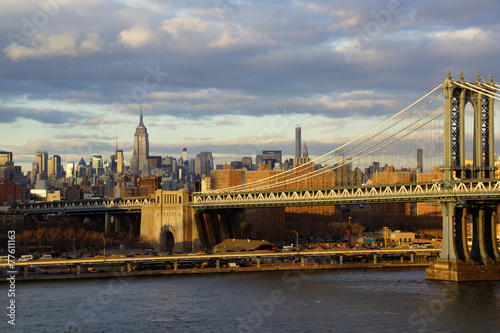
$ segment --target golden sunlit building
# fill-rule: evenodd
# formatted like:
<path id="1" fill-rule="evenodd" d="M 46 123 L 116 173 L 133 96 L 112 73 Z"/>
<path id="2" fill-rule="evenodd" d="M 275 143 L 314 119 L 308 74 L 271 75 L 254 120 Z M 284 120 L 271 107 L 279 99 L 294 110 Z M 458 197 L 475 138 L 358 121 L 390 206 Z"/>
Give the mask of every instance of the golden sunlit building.
<path id="1" fill-rule="evenodd" d="M 413 182 L 415 181 L 415 176 L 414 172 L 406 170 L 395 170 L 394 167 L 388 167 L 382 172 L 378 172 L 373 175 L 372 180 L 372 185 L 391 185 L 399 183 L 404 183 L 402 184 Z M 372 206 L 372 209 L 377 212 L 387 215 L 411 215 L 411 203 L 392 203 L 390 204 L 377 204 Z"/>
<path id="2" fill-rule="evenodd" d="M 417 205 L 417 216 L 431 216 L 436 217 L 441 216 L 441 207 L 436 203 L 432 203 L 419 202 Z M 444 176 L 437 166 L 434 170 L 428 173 L 424 173 L 418 174 L 417 178 L 417 182 L 431 182 L 437 180 L 442 180 Z"/>

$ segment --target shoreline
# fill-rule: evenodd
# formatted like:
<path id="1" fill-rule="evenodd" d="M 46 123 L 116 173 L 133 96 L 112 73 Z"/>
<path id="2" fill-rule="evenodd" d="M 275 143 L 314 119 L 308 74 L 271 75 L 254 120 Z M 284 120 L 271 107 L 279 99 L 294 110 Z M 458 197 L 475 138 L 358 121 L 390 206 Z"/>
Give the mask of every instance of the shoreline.
<path id="1" fill-rule="evenodd" d="M 204 268 L 159 270 L 154 270 L 122 272 L 83 273 L 79 274 L 74 273 L 56 274 L 43 274 L 22 276 L 20 275 L 15 275 L 15 281 L 44 281 L 63 280 L 84 279 L 107 278 L 122 278 L 142 276 L 184 275 L 199 274 L 218 274 L 239 273 L 262 272 L 303 270 L 301 271 L 316 270 L 375 269 L 412 268 L 428 268 L 433 262 L 419 262 L 417 263 L 354 263 L 332 264 L 308 265 L 279 265 L 255 267 Z M 9 275 L 4 277 L 3 282 L 8 282 Z"/>

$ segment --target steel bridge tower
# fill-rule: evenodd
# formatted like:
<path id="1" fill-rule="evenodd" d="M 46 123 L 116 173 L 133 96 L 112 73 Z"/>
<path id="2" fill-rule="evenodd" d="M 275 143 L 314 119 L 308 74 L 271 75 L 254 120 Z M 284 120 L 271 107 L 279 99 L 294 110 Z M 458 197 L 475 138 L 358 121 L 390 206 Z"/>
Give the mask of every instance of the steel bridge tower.
<path id="1" fill-rule="evenodd" d="M 491 73 L 486 86 L 481 81 L 479 73 L 474 83 L 465 82 L 461 72 L 458 79 L 454 82 L 448 70 L 447 76 L 442 85 L 444 93 L 444 156 L 442 169 L 444 174 L 443 186 L 451 188 L 453 182 L 469 179 L 480 182 L 495 177 L 494 132 L 494 97 L 489 97 L 496 92 Z M 441 256 L 437 262 L 427 270 L 427 278 L 440 280 L 461 281 L 500 280 L 500 262 L 496 234 L 496 215 L 499 201 L 461 201 L 457 199 L 439 202 L 442 208 L 443 222 L 443 240 Z M 473 162 L 470 166 L 465 164 L 465 106 L 470 102 L 474 111 L 473 156 Z M 467 225 L 467 218 L 472 222 L 472 245 L 469 251 Z"/>
<path id="2" fill-rule="evenodd" d="M 496 90 L 488 88 L 494 86 L 491 73 L 486 87 L 481 81 L 480 74 L 477 74 L 476 81 L 467 85 L 471 85 L 475 88 L 464 88 L 465 84 L 462 71 L 456 83 L 451 77 L 449 71 L 443 83 L 442 88 L 444 92 L 445 105 L 444 116 L 444 164 L 443 168 L 445 180 L 460 179 L 483 179 L 494 178 L 494 98 L 485 95 L 480 92 L 486 90 L 493 94 Z M 474 110 L 473 157 L 473 166 L 466 166 L 465 161 L 465 106 L 470 102 Z"/>

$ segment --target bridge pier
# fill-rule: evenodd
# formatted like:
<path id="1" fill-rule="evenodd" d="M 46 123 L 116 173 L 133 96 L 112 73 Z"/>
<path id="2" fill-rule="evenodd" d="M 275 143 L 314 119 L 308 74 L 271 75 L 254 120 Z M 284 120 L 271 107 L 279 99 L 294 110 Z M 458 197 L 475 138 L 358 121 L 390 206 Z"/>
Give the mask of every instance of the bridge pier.
<path id="1" fill-rule="evenodd" d="M 120 233 L 122 228 L 122 220 L 116 216 L 114 216 L 114 222 L 115 226 L 114 231 L 116 233 Z"/>
<path id="2" fill-rule="evenodd" d="M 443 239 L 441 255 L 437 261 L 427 269 L 426 275 L 427 279 L 459 282 L 472 281 L 487 281 L 500 280 L 500 263 L 496 238 L 496 211 L 497 203 L 468 205 L 459 206 L 453 202 L 441 203 L 443 219 Z M 472 217 L 472 245 L 470 255 L 467 242 L 466 219 L 469 213 Z"/>
<path id="3" fill-rule="evenodd" d="M 105 236 L 109 236 L 111 233 L 111 226 L 112 228 L 111 219 L 111 214 L 108 212 L 106 212 L 105 215 L 105 229 L 104 234 Z"/>

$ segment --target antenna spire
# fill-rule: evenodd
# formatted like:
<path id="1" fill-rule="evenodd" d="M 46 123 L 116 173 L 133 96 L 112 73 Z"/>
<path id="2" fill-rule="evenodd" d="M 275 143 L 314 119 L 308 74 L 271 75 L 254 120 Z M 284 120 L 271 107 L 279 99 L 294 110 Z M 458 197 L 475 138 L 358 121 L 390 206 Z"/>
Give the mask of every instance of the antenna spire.
<path id="1" fill-rule="evenodd" d="M 140 111 L 140 122 L 139 126 L 140 126 L 144 127 L 143 120 L 142 108 L 142 104 L 141 102 Z"/>

